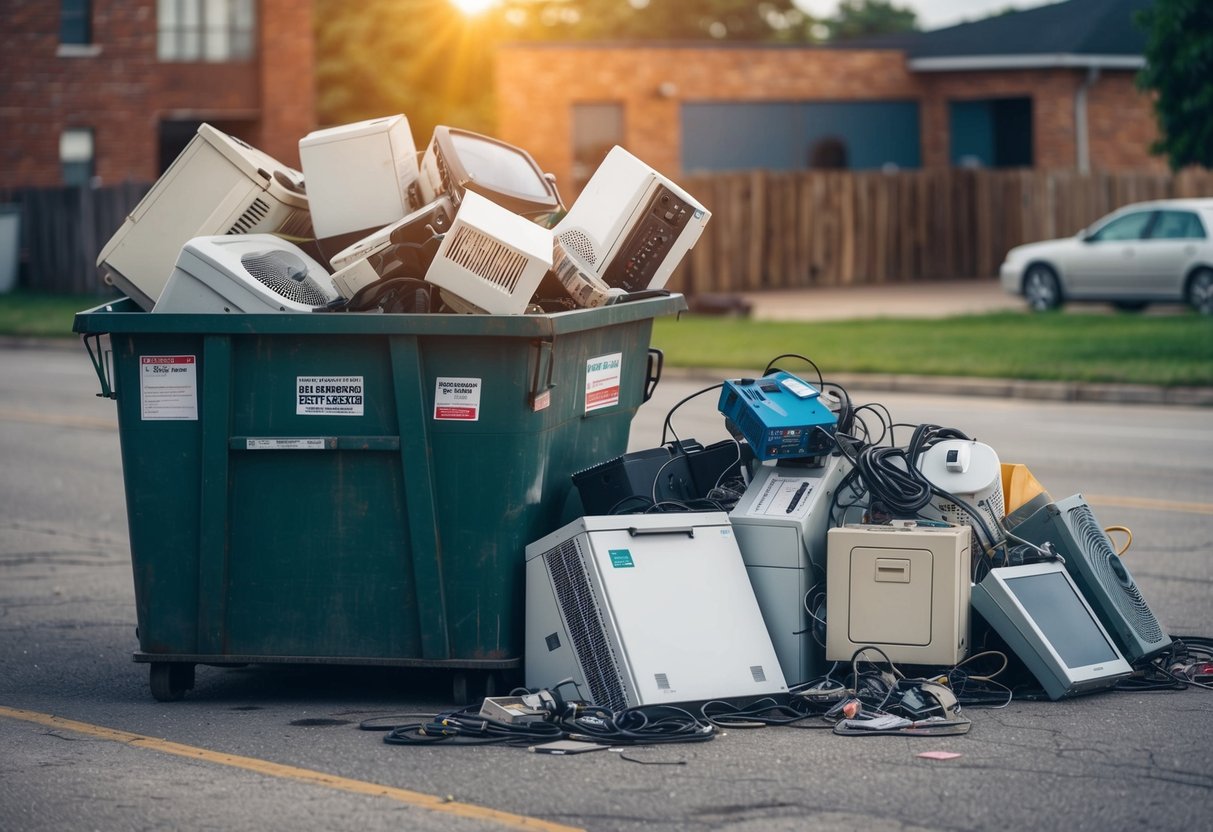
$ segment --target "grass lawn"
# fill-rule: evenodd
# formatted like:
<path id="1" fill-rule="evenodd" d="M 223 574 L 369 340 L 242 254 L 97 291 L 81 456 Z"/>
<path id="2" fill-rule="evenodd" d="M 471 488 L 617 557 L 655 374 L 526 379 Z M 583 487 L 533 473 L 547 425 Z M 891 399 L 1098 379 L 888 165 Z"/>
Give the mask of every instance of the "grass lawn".
<path id="1" fill-rule="evenodd" d="M 1213 386 L 1213 320 L 1193 313 L 1161 316 L 1126 314 L 1099 315 L 1058 313 L 1038 315 L 1002 313 L 956 317 L 942 320 L 885 319 L 842 322 L 784 323 L 689 315 L 655 320 L 653 345 L 662 349 L 670 366 L 762 370 L 769 360 L 782 353 L 798 353 L 814 360 L 827 377 L 832 373 L 899 373 L 1027 379 Z M 0 334 L 39 337 L 70 337 L 74 313 L 103 304 L 109 297 L 62 297 L 16 293 L 0 297 Z M 797 361 L 787 360 L 780 365 L 797 373 Z"/>

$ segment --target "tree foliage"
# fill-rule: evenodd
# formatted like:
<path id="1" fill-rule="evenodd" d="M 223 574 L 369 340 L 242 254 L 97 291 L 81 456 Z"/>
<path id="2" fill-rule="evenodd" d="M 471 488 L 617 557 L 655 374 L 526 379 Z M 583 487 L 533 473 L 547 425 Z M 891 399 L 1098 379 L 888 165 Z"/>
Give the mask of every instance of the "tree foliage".
<path id="1" fill-rule="evenodd" d="M 890 0 L 842 0 L 835 15 L 824 22 L 829 32 L 829 40 L 842 41 L 860 37 L 913 31 L 917 29 L 917 15 L 912 9 L 895 6 Z"/>
<path id="2" fill-rule="evenodd" d="M 1191 164 L 1213 169 L 1213 4 L 1205 0 L 1157 0 L 1141 12 L 1136 20 L 1147 30 L 1146 65 L 1137 78 L 1140 86 L 1155 93 L 1155 109 L 1162 138 L 1151 148 L 1154 152 L 1166 155 L 1173 171 Z"/>

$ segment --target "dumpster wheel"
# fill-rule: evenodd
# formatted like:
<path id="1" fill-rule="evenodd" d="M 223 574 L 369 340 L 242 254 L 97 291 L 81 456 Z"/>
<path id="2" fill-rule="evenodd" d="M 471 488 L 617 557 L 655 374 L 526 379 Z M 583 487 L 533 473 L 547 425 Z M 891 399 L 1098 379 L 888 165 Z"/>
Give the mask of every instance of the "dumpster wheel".
<path id="1" fill-rule="evenodd" d="M 149 683 L 152 695 L 158 702 L 180 701 L 184 696 L 186 691 L 194 687 L 195 675 L 195 667 L 194 663 L 169 662 L 151 662 L 149 669 Z"/>
<path id="2" fill-rule="evenodd" d="M 502 681 L 498 673 L 491 671 L 459 670 L 453 674 L 453 697 L 456 703 L 463 705 L 470 705 L 480 702 L 483 698 L 498 695 Z"/>

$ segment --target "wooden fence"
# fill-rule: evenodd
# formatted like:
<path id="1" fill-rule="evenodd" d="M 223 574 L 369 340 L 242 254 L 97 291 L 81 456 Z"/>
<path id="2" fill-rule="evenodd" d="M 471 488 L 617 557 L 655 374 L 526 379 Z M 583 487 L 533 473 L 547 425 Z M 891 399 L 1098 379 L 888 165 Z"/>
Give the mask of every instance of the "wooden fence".
<path id="1" fill-rule="evenodd" d="M 1145 174 L 1079 174 L 1071 172 L 946 170 L 898 172 L 746 172 L 685 177 L 679 182 L 714 212 L 699 243 L 672 278 L 669 287 L 692 294 L 993 277 L 1008 249 L 1021 243 L 1070 235 L 1125 203 L 1157 198 L 1213 195 L 1213 172 L 1186 172 L 1177 176 Z M 77 294 L 107 292 L 95 265 L 97 254 L 148 188 L 147 184 L 129 184 L 110 187 L 0 190 L 0 201 L 22 204 L 22 285 L 36 291 Z"/>

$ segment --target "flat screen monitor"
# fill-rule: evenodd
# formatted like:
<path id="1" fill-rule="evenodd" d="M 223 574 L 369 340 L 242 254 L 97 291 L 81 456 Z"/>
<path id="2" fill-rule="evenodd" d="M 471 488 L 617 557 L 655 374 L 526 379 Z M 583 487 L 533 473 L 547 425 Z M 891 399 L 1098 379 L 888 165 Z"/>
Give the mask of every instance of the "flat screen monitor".
<path id="1" fill-rule="evenodd" d="M 1061 563 L 1049 562 L 993 569 L 972 591 L 972 605 L 1026 665 L 1052 700 L 1110 687 L 1133 671 Z"/>
<path id="2" fill-rule="evenodd" d="M 564 208 L 553 180 L 542 171 L 526 151 L 504 142 L 469 131 L 440 125 L 435 129 L 421 164 L 420 197 L 426 204 L 447 193 L 457 207 L 465 190 L 470 190 L 513 212 L 534 220 L 542 220 Z"/>

